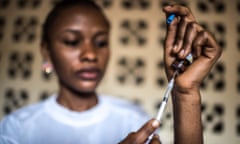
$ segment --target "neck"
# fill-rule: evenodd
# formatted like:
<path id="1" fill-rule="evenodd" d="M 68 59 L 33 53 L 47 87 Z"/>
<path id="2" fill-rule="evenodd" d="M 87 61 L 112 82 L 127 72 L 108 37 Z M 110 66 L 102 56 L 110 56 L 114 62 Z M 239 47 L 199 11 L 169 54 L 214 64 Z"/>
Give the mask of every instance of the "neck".
<path id="1" fill-rule="evenodd" d="M 93 107 L 97 104 L 98 100 L 97 101 L 97 96 L 95 92 L 85 93 L 74 93 L 67 90 L 61 89 L 60 88 L 59 94 L 57 98 L 57 102 L 68 109 L 72 110 L 73 111 L 77 111 L 79 112 L 87 110 Z"/>

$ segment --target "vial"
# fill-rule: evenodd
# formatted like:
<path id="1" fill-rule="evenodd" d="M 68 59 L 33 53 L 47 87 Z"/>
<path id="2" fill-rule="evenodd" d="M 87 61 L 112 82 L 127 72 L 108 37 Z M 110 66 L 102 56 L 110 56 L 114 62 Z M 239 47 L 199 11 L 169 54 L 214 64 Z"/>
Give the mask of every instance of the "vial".
<path id="1" fill-rule="evenodd" d="M 184 72 L 189 65 L 193 62 L 193 59 L 192 54 L 189 54 L 184 60 L 176 61 L 172 64 L 172 66 L 174 69 L 175 70 L 176 70 L 180 73 Z"/>

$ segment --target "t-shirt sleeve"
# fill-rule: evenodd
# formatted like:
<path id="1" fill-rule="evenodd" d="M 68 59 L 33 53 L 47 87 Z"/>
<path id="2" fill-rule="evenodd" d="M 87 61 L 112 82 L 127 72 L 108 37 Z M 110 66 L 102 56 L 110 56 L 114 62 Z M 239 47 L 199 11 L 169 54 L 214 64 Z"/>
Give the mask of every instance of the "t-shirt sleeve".
<path id="1" fill-rule="evenodd" d="M 17 142 L 19 138 L 19 129 L 20 131 L 19 125 L 20 127 L 19 121 L 14 118 L 14 117 L 9 115 L 9 116 L 4 117 L 0 123 L 0 144 L 20 144 Z"/>

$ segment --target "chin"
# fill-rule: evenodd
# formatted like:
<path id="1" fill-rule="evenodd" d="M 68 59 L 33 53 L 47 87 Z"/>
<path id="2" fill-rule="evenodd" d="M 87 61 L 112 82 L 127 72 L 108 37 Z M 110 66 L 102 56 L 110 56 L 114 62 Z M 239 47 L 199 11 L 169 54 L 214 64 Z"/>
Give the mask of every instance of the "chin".
<path id="1" fill-rule="evenodd" d="M 84 82 L 72 84 L 69 84 L 61 82 L 61 86 L 64 87 L 66 87 L 64 88 L 68 90 L 66 91 L 69 91 L 77 95 L 86 95 L 91 94 L 96 92 L 96 89 L 98 85 L 98 82 L 94 81 L 86 81 Z"/>
<path id="2" fill-rule="evenodd" d="M 80 88 L 82 92 L 87 92 L 87 93 L 91 92 L 95 92 L 98 85 L 98 83 L 94 82 L 83 82 L 85 83 L 80 83 L 82 84 L 78 87 Z"/>

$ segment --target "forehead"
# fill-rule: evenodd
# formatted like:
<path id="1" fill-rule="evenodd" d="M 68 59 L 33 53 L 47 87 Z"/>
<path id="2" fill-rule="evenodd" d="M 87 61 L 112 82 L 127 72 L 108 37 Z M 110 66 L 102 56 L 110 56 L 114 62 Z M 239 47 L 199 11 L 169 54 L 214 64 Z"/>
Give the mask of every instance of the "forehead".
<path id="1" fill-rule="evenodd" d="M 57 27 L 65 25 L 74 24 L 78 24 L 92 26 L 92 25 L 97 26 L 108 27 L 106 18 L 105 17 L 102 12 L 94 8 L 87 6 L 75 5 L 77 6 L 70 6 L 66 8 L 62 9 L 60 9 L 53 24 L 54 28 L 56 25 Z"/>

